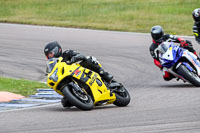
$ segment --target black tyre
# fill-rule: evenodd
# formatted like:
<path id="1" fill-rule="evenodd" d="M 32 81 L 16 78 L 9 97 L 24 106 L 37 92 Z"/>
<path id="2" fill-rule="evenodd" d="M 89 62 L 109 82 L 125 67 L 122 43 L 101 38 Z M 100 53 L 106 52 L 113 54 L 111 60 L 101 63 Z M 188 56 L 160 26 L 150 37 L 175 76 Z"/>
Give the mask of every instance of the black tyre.
<path id="1" fill-rule="evenodd" d="M 181 65 L 180 65 L 177 70 L 177 72 L 187 80 L 194 85 L 198 87 L 200 87 L 200 79 L 198 75 L 194 72 L 192 72 L 185 67 L 187 66 Z"/>
<path id="2" fill-rule="evenodd" d="M 64 107 L 72 107 L 74 105 L 71 105 L 71 104 L 65 97 L 61 99 L 61 103 L 63 106 Z"/>
<path id="3" fill-rule="evenodd" d="M 73 105 L 82 110 L 91 110 L 93 107 L 93 101 L 91 97 L 87 94 L 83 94 L 75 91 L 72 87 L 65 86 L 62 90 L 63 95 L 65 96 L 70 103 L 72 105 Z"/>
<path id="4" fill-rule="evenodd" d="M 114 103 L 113 104 L 120 107 L 126 106 L 130 103 L 130 99 L 131 99 L 129 94 L 125 87 L 122 86 L 120 87 L 115 91 L 114 92 L 116 96 L 116 99 Z"/>

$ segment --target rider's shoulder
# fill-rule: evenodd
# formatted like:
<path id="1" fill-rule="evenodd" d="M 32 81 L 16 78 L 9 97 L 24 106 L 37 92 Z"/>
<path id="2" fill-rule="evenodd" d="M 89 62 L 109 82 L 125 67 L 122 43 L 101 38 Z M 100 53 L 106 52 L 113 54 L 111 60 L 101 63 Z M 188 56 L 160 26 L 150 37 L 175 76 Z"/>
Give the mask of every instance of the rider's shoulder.
<path id="1" fill-rule="evenodd" d="M 71 49 L 68 49 L 64 51 L 63 54 L 71 54 L 75 52 L 77 52 Z"/>
<path id="2" fill-rule="evenodd" d="M 170 35 L 168 34 L 164 34 L 163 37 L 164 42 L 165 41 L 170 38 Z"/>
<path id="3" fill-rule="evenodd" d="M 74 51 L 70 49 L 65 50 L 63 53 L 67 53 L 71 51 Z"/>
<path id="4" fill-rule="evenodd" d="M 153 43 L 152 43 L 149 48 L 151 52 L 152 51 L 154 50 L 159 46 L 157 44 Z"/>

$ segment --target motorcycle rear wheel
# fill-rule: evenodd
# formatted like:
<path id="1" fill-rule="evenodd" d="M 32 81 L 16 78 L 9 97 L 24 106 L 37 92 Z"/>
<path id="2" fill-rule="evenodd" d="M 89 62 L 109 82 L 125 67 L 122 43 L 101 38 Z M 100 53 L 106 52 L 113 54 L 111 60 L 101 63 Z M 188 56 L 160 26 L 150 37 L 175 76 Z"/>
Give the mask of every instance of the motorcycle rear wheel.
<path id="1" fill-rule="evenodd" d="M 81 98 L 81 94 L 79 98 L 78 91 L 76 94 L 74 89 L 73 91 L 73 88 L 68 86 L 67 86 L 65 86 L 62 90 L 63 95 L 64 95 L 71 104 L 82 110 L 91 110 L 93 108 L 93 104 L 94 104 L 92 99 L 88 94 L 84 94 L 83 96 L 83 93 Z"/>
<path id="2" fill-rule="evenodd" d="M 121 86 L 120 87 L 117 91 L 114 92 L 116 97 L 116 99 L 113 104 L 120 107 L 127 106 L 130 102 L 130 95 L 126 89 L 125 87 Z"/>
<path id="3" fill-rule="evenodd" d="M 200 87 L 200 77 L 195 73 L 188 70 L 184 65 L 180 65 L 177 70 L 178 73 L 184 77 L 184 78 L 197 87 Z"/>

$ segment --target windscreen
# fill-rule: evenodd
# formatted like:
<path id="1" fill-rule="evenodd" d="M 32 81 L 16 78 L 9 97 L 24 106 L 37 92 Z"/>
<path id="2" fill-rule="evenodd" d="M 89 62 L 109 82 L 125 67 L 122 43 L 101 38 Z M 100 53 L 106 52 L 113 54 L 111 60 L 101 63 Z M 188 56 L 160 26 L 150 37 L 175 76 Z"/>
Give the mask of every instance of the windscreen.
<path id="1" fill-rule="evenodd" d="M 47 62 L 47 72 L 50 73 L 52 71 L 58 60 L 58 58 L 50 58 Z"/>
<path id="2" fill-rule="evenodd" d="M 168 42 L 163 42 L 163 43 L 159 45 L 158 49 L 161 54 L 163 54 L 168 50 L 170 43 Z"/>

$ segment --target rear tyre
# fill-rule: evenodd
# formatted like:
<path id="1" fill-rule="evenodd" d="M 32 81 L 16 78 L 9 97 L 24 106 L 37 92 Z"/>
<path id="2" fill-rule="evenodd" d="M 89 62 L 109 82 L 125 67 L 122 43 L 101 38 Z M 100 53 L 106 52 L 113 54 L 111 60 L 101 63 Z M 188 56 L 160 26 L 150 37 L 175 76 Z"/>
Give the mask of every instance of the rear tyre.
<path id="1" fill-rule="evenodd" d="M 125 87 L 121 86 L 119 86 L 119 88 L 115 91 L 114 92 L 116 96 L 116 99 L 114 103 L 113 104 L 120 107 L 127 106 L 130 102 L 130 96 L 128 92 Z"/>
<path id="2" fill-rule="evenodd" d="M 185 65 L 180 65 L 177 70 L 178 73 L 191 83 L 197 87 L 200 87 L 200 79 L 198 75 L 194 72 L 191 72 L 191 71 L 187 69 Z"/>
<path id="3" fill-rule="evenodd" d="M 63 95 L 65 96 L 70 103 L 72 105 L 73 105 L 82 110 L 91 110 L 93 107 L 93 101 L 91 97 L 87 94 L 85 94 L 78 92 L 72 87 L 65 86 L 62 90 Z"/>

